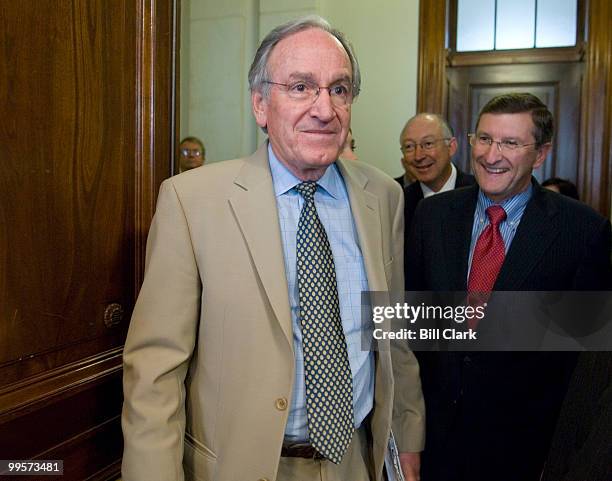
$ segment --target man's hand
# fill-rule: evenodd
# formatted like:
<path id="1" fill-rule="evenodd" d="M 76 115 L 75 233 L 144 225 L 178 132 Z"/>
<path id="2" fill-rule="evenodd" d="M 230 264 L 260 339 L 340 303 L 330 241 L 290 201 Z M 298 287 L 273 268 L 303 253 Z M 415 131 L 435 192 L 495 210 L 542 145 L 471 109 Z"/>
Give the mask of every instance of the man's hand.
<path id="1" fill-rule="evenodd" d="M 399 456 L 401 468 L 406 481 L 420 481 L 420 453 L 413 453 L 407 452 L 405 453 L 399 453 Z"/>

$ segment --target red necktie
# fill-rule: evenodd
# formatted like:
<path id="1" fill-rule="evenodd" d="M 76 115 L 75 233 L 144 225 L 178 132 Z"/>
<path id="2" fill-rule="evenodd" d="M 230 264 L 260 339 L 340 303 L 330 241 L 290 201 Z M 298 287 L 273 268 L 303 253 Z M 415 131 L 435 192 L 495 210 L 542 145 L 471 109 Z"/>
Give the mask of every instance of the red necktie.
<path id="1" fill-rule="evenodd" d="M 468 299 L 470 305 L 482 305 L 488 299 L 488 295 L 492 290 L 505 258 L 505 245 L 499 229 L 499 224 L 506 219 L 506 212 L 500 205 L 492 205 L 485 210 L 490 222 L 478 238 L 473 255 L 471 268 L 468 280 Z M 467 325 L 471 328 L 476 327 L 477 319 L 469 319 Z"/>

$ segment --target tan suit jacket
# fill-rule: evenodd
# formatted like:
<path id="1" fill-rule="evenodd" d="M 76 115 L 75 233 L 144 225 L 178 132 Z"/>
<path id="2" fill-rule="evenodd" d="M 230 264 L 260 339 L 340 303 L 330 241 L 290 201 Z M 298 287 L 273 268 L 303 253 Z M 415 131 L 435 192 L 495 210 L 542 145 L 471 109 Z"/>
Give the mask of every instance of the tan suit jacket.
<path id="1" fill-rule="evenodd" d="M 251 157 L 212 164 L 173 177 L 163 182 L 148 239 L 145 279 L 134 310 L 124 353 L 124 405 L 122 423 L 125 444 L 122 471 L 124 481 L 181 481 L 185 479 L 220 481 L 275 480 L 294 381 L 294 360 L 290 308 L 278 217 L 266 144 Z M 398 183 L 368 165 L 352 161 L 337 161 L 348 192 L 371 290 L 403 289 L 403 198 Z M 375 405 L 371 419 L 375 479 L 380 480 L 391 420 L 393 384 L 390 350 L 383 344 L 376 358 Z M 405 358 L 405 380 L 410 404 L 403 409 L 405 426 L 414 425 L 414 445 L 422 445 L 422 401 L 416 361 L 410 352 Z"/>

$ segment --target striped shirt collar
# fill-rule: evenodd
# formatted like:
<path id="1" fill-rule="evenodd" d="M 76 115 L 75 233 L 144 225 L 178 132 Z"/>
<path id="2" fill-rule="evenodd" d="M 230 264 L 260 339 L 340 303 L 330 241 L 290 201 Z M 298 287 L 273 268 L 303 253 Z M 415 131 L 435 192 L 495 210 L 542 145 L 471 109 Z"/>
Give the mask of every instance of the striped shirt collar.
<path id="1" fill-rule="evenodd" d="M 530 183 L 527 189 L 520 193 L 506 199 L 500 203 L 496 203 L 485 195 L 483 191 L 479 188 L 476 211 L 478 215 L 486 215 L 485 212 L 487 208 L 493 205 L 500 205 L 505 211 L 507 216 L 506 221 L 511 224 L 515 224 L 520 220 L 528 202 L 533 194 L 533 185 Z"/>

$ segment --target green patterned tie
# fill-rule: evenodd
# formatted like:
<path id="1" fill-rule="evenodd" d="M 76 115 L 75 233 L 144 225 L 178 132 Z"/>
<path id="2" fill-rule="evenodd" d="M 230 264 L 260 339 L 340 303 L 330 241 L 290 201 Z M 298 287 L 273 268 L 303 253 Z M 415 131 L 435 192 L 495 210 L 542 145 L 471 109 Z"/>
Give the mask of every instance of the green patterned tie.
<path id="1" fill-rule="evenodd" d="M 307 412 L 310 443 L 322 456 L 339 465 L 352 437 L 354 428 L 352 379 L 346 343 L 341 321 L 335 270 L 332 252 L 326 233 L 316 211 L 314 196 L 317 186 L 316 182 L 305 182 L 296 186 L 296 190 L 303 196 L 304 204 L 300 214 L 297 236 L 297 273 L 301 324 L 302 328 Z"/>

